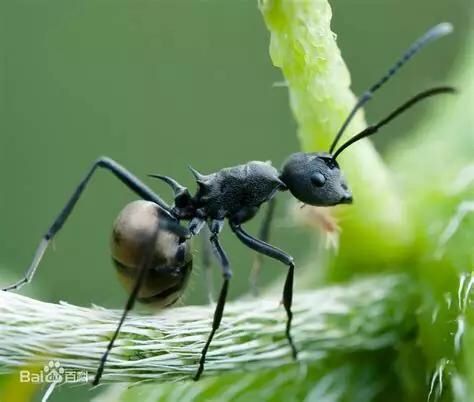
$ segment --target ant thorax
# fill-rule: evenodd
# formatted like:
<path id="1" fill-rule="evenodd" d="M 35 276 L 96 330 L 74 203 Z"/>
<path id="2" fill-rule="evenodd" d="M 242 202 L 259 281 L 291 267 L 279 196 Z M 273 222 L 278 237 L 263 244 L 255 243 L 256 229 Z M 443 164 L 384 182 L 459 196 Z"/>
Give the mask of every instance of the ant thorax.
<path id="1" fill-rule="evenodd" d="M 277 191 L 287 189 L 279 178 L 280 172 L 269 163 L 271 162 L 252 161 L 245 164 L 222 169 L 217 172 L 207 175 L 203 175 L 193 171 L 199 188 L 194 198 L 195 206 L 202 211 L 206 217 L 213 219 L 222 219 L 226 218 L 241 223 L 246 221 L 254 216 L 261 204 L 270 200 Z"/>

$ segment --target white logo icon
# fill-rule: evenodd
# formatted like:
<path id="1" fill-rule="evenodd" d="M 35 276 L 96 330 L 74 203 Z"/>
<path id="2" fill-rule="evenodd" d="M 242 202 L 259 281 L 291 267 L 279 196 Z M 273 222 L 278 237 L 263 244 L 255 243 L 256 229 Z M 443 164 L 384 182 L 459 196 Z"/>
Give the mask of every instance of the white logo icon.
<path id="1" fill-rule="evenodd" d="M 19 374 L 20 378 L 20 382 L 43 383 L 57 384 L 62 383 L 69 383 L 88 382 L 88 372 L 84 370 L 64 369 L 59 361 L 49 361 L 40 372 L 32 372 L 28 370 L 21 370 Z"/>

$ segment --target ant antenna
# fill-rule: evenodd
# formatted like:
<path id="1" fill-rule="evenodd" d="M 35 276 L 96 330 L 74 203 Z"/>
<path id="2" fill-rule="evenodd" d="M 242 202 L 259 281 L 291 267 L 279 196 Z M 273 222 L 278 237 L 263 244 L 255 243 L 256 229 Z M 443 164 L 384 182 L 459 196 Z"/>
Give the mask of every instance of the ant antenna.
<path id="1" fill-rule="evenodd" d="M 375 92 L 383 86 L 392 76 L 396 74 L 401 67 L 408 61 L 420 50 L 429 43 L 452 32 L 453 28 L 450 23 L 445 22 L 437 25 L 428 30 L 425 34 L 415 41 L 402 56 L 388 71 L 383 77 L 359 97 L 355 105 L 342 125 L 334 139 L 328 152 L 332 154 L 337 144 L 345 130 L 359 109 L 363 107 L 373 96 Z"/>
<path id="2" fill-rule="evenodd" d="M 420 101 L 429 97 L 441 94 L 452 93 L 456 92 L 455 88 L 448 86 L 443 86 L 441 87 L 435 87 L 419 93 L 397 108 L 385 118 L 376 124 L 369 126 L 358 134 L 351 138 L 337 149 L 337 151 L 333 154 L 332 159 L 336 160 L 340 153 L 354 143 L 365 137 L 375 134 L 380 128 L 388 123 L 396 117 L 410 108 Z"/>

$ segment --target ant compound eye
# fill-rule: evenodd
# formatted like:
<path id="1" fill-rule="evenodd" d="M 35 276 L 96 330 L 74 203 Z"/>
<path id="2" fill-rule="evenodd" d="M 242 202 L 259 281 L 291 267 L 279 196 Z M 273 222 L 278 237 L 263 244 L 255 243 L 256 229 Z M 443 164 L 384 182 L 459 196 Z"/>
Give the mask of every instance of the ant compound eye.
<path id="1" fill-rule="evenodd" d="M 311 176 L 311 180 L 312 184 L 318 187 L 322 187 L 325 184 L 326 180 L 325 176 L 321 173 L 317 172 L 319 173 L 316 173 Z"/>

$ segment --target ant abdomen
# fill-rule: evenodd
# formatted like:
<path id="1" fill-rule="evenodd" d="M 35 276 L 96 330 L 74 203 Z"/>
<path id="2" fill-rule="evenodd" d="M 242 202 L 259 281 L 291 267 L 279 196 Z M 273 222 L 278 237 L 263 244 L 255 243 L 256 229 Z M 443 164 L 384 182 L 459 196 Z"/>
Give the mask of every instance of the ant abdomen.
<path id="1" fill-rule="evenodd" d="M 152 202 L 141 200 L 137 200 L 126 205 L 119 214 L 113 226 L 111 242 L 111 255 L 120 281 L 128 293 L 132 292 L 143 263 L 143 259 L 149 252 L 150 243 L 155 235 L 156 227 L 160 226 L 154 247 L 152 261 L 138 294 L 137 300 L 143 303 L 151 304 L 155 307 L 165 307 L 174 303 L 178 300 L 186 286 L 192 267 L 191 240 L 182 241 L 175 233 L 162 228 L 160 220 L 170 219 L 163 214 L 158 206 Z"/>

